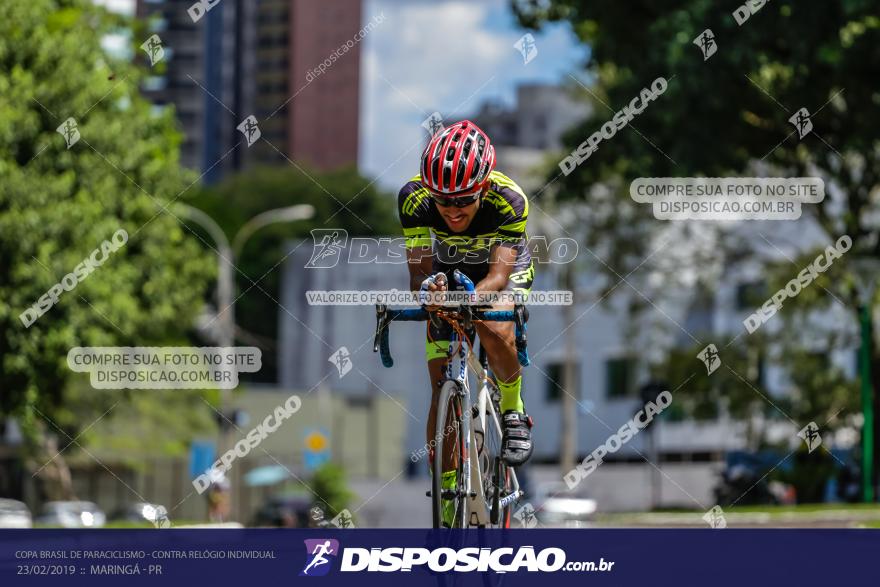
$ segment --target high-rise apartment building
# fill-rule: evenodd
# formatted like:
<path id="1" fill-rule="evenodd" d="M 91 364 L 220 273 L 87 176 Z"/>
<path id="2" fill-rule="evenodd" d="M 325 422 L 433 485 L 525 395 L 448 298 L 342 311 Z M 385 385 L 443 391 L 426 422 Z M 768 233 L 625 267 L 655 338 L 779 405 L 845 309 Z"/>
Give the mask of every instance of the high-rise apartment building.
<path id="1" fill-rule="evenodd" d="M 288 148 L 295 158 L 307 161 L 320 168 L 330 168 L 356 164 L 358 147 L 360 44 L 356 38 L 361 27 L 361 4 L 359 0 L 323 0 L 319 2 L 307 0 L 293 0 L 290 23 L 291 41 L 289 52 L 291 59 L 289 73 L 292 90 L 298 94 L 289 105 L 288 128 Z M 313 78 L 307 74 L 326 60 L 333 60 L 331 66 L 323 73 Z M 340 49 L 350 42 L 354 42 L 351 49 Z M 330 58 L 338 49 L 339 53 L 336 59 Z"/>
<path id="2" fill-rule="evenodd" d="M 546 183 L 546 154 L 562 149 L 562 135 L 590 115 L 592 110 L 588 103 L 574 96 L 570 88 L 557 85 L 530 83 L 517 86 L 515 106 L 511 107 L 492 102 L 484 102 L 471 118 L 489 135 L 497 148 L 498 166 L 513 178 L 529 193 L 540 191 Z"/>
<path id="3" fill-rule="evenodd" d="M 357 164 L 360 53 L 358 42 L 333 58 L 332 65 L 316 75 L 317 68 L 345 43 L 356 39 L 361 25 L 360 0 L 166 0 L 138 0 L 137 15 L 149 22 L 149 30 L 159 35 L 166 51 L 164 72 L 148 80 L 143 89 L 146 96 L 158 105 L 173 105 L 185 139 L 181 152 L 184 165 L 205 173 L 205 181 L 213 181 L 230 171 L 257 164 L 288 164 L 288 159 L 324 170 Z M 236 127 L 251 114 L 255 117 L 263 138 L 250 146 Z"/>

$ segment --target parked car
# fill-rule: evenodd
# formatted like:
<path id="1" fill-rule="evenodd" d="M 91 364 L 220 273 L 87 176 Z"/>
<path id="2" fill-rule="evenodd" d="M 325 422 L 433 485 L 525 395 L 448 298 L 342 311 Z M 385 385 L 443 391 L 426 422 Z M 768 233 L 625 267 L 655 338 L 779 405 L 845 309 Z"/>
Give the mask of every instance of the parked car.
<path id="1" fill-rule="evenodd" d="M 58 526 L 66 528 L 91 528 L 102 527 L 106 522 L 106 515 L 96 504 L 86 501 L 54 501 L 45 503 L 36 521 L 39 525 Z"/>
<path id="2" fill-rule="evenodd" d="M 156 526 L 165 527 L 170 525 L 167 514 L 167 510 L 163 506 L 156 504 L 144 502 L 134 502 L 125 505 L 113 511 L 109 517 L 110 522 L 127 522 L 147 524 Z"/>
<path id="3" fill-rule="evenodd" d="M 259 509 L 252 522 L 252 526 L 289 527 L 307 528 L 315 525 L 311 518 L 310 513 L 313 499 L 311 495 L 295 493 L 296 494 L 281 494 L 269 496 Z"/>
<path id="4" fill-rule="evenodd" d="M 581 490 L 570 490 L 565 483 L 553 483 L 539 484 L 535 491 L 535 504 L 537 508 L 537 515 L 539 522 L 547 524 L 559 524 L 571 521 L 589 521 L 594 518 L 597 510 L 597 501 L 590 497 Z"/>
<path id="5" fill-rule="evenodd" d="M 795 503 L 796 499 L 795 491 L 792 485 L 772 479 L 770 473 L 774 471 L 789 476 L 793 469 L 793 461 L 774 451 L 764 451 L 753 453 L 742 451 L 730 451 L 726 456 L 726 466 L 719 473 L 718 483 L 714 489 L 716 503 L 723 507 L 736 503 L 738 505 L 783 505 Z"/>
<path id="6" fill-rule="evenodd" d="M 0 498 L 0 528 L 8 529 L 13 528 L 32 528 L 32 516 L 30 511 L 24 503 L 13 499 Z"/>

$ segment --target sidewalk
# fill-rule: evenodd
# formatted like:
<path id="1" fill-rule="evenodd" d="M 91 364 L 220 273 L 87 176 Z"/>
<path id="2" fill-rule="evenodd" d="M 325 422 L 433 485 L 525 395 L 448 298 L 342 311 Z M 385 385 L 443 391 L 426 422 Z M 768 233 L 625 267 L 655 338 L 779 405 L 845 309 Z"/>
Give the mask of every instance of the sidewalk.
<path id="1" fill-rule="evenodd" d="M 869 507 L 832 506 L 801 506 L 789 507 L 767 506 L 765 510 L 759 511 L 755 508 L 750 508 L 746 511 L 725 511 L 723 515 L 728 527 L 801 528 L 849 528 L 880 527 L 880 506 Z M 703 519 L 704 512 L 659 512 L 655 513 L 625 513 L 600 515 L 593 527 L 610 528 L 638 527 L 651 528 L 705 528 L 709 526 Z"/>

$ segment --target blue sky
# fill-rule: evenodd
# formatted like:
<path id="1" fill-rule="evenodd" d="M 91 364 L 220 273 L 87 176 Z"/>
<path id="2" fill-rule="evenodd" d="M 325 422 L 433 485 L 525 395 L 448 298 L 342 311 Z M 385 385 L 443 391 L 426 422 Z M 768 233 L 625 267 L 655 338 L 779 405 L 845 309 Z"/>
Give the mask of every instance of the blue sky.
<path id="1" fill-rule="evenodd" d="M 385 19 L 368 33 L 361 46 L 360 167 L 363 174 L 376 179 L 382 188 L 395 191 L 417 172 L 419 157 L 427 135 L 421 124 L 434 110 L 440 112 L 446 120 L 464 118 L 489 99 L 512 104 L 517 84 L 528 82 L 556 83 L 580 68 L 588 53 L 565 24 L 554 25 L 534 35 L 538 53 L 527 65 L 514 45 L 525 32 L 517 27 L 507 0 L 364 0 L 362 20 L 365 24 L 384 12 Z"/>
<path id="2" fill-rule="evenodd" d="M 555 24 L 534 35 L 538 53 L 527 65 L 514 45 L 526 31 L 517 28 L 508 0 L 362 0 L 364 25 L 383 13 L 385 18 L 361 40 L 360 168 L 364 175 L 375 179 L 382 188 L 394 191 L 417 172 L 419 157 L 427 135 L 420 124 L 436 110 L 447 119 L 461 119 L 476 111 L 483 102 L 490 100 L 513 104 L 516 85 L 526 82 L 556 83 L 565 79 L 568 73 L 580 69 L 589 52 L 579 44 L 567 24 Z M 134 14 L 134 0 L 92 0 L 122 14 Z M 107 47 L 124 47 L 128 39 L 121 37 L 105 39 Z"/>

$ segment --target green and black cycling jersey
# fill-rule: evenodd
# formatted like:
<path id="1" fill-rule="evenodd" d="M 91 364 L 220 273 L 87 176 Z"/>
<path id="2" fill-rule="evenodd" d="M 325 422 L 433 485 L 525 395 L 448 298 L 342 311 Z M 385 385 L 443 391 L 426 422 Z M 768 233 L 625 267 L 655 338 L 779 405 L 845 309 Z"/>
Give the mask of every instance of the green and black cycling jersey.
<path id="1" fill-rule="evenodd" d="M 528 292 L 534 275 L 526 228 L 529 209 L 528 200 L 521 188 L 512 180 L 497 170 L 489 174 L 489 189 L 482 199 L 479 209 L 467 229 L 460 233 L 452 232 L 437 209 L 428 190 L 421 182 L 421 176 L 414 177 L 399 191 L 398 210 L 407 250 L 419 247 L 432 247 L 434 270 L 448 272 L 458 268 L 476 282 L 488 275 L 490 250 L 497 245 L 516 249 L 516 259 L 507 289 Z"/>

